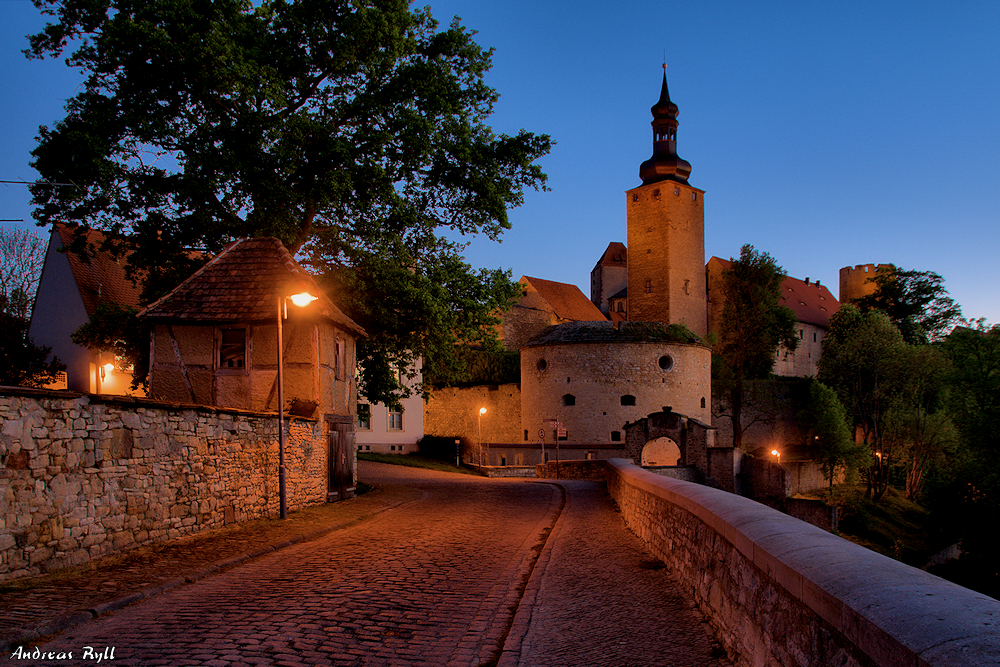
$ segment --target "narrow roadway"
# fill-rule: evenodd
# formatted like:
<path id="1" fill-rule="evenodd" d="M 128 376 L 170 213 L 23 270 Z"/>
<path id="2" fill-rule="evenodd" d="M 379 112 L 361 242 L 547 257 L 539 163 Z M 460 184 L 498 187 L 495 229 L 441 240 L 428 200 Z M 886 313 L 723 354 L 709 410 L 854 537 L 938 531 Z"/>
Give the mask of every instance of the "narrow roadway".
<path id="1" fill-rule="evenodd" d="M 720 666 L 730 664 L 712 656 L 719 652 L 706 623 L 678 591 L 670 575 L 644 553 L 637 539 L 628 532 L 600 484 L 581 482 L 554 484 L 523 480 L 488 479 L 368 463 L 362 468 L 365 480 L 419 487 L 423 497 L 311 542 L 301 543 L 75 627 L 38 648 L 51 654 L 72 652 L 73 660 L 38 660 L 29 664 L 96 664 L 83 656 L 87 646 L 97 654 L 115 646 L 113 665 L 150 667 L 157 665 L 234 665 L 457 666 L 629 665 Z"/>

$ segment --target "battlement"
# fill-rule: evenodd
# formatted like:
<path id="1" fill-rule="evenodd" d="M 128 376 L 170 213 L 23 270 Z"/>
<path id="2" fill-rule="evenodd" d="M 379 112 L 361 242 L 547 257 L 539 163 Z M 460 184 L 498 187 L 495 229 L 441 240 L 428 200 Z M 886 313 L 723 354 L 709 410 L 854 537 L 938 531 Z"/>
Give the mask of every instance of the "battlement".
<path id="1" fill-rule="evenodd" d="M 891 267 L 891 264 L 860 264 L 841 268 L 839 274 L 839 292 L 838 299 L 841 304 L 846 303 L 865 297 L 875 291 L 876 285 L 870 281 L 875 275 L 879 269 Z"/>

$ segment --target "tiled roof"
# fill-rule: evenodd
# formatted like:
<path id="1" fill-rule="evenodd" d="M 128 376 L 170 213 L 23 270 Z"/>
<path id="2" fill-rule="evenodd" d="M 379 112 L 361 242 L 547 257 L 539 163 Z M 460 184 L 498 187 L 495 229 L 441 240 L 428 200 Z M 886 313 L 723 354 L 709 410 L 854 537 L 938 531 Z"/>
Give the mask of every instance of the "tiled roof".
<path id="1" fill-rule="evenodd" d="M 622 242 L 611 242 L 595 266 L 619 266 L 624 267 L 627 263 L 627 248 Z"/>
<path id="2" fill-rule="evenodd" d="M 812 281 L 808 282 L 787 276 L 782 283 L 782 291 L 781 304 L 790 307 L 795 313 L 798 321 L 826 328 L 829 326 L 829 319 L 839 308 L 840 304 L 827 287 Z M 717 260 L 720 266 L 725 269 L 731 265 L 731 261 L 713 257 L 710 261 Z"/>
<path id="3" fill-rule="evenodd" d="M 75 251 L 66 253 L 72 272 L 88 315 L 92 315 L 101 302 L 111 302 L 126 306 L 139 306 L 141 289 L 135 286 L 125 275 L 123 265 L 125 261 L 124 256 L 119 264 L 108 252 L 96 250 L 87 252 L 89 261 L 82 259 Z M 74 229 L 61 224 L 55 224 L 54 229 L 63 247 L 67 247 L 74 241 Z M 87 230 L 85 234 L 88 245 L 98 249 L 105 239 L 105 234 L 96 230 Z"/>
<path id="4" fill-rule="evenodd" d="M 308 285 L 310 292 L 321 297 L 309 307 L 323 316 L 360 335 L 364 335 L 364 330 L 344 314 L 317 286 L 312 276 L 299 266 L 277 238 L 264 237 L 240 240 L 230 245 L 178 287 L 140 312 L 139 316 L 153 320 L 187 322 L 265 322 L 275 320 L 279 292 L 302 280 Z"/>
<path id="5" fill-rule="evenodd" d="M 616 325 L 608 320 L 600 322 L 569 322 L 548 327 L 530 340 L 524 347 L 532 347 L 553 344 L 614 342 L 657 342 L 690 344 L 699 341 L 681 336 L 678 332 L 679 327 L 657 322 L 645 322 L 623 321 Z"/>
<path id="6" fill-rule="evenodd" d="M 532 288 L 548 303 L 555 315 L 561 319 L 579 321 L 607 321 L 606 317 L 583 293 L 576 285 L 556 282 L 531 277 L 523 276 L 519 282 Z"/>

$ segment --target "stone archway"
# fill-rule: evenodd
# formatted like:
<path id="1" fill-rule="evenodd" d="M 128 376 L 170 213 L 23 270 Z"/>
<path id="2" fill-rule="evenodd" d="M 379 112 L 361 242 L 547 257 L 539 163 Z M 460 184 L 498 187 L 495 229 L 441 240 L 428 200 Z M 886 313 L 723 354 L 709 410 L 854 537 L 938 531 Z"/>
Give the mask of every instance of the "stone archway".
<path id="1" fill-rule="evenodd" d="M 668 437 L 659 437 L 647 442 L 643 448 L 641 454 L 641 466 L 674 466 L 678 465 L 681 458 L 680 448 L 675 441 Z"/>

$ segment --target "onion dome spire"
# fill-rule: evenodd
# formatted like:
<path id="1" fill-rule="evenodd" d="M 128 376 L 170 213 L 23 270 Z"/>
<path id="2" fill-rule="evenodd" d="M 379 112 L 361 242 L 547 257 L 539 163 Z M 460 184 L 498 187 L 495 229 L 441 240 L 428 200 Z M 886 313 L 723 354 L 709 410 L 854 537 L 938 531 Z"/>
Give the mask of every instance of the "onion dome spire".
<path id="1" fill-rule="evenodd" d="M 691 164 L 676 154 L 676 143 L 678 106 L 670 100 L 666 76 L 666 64 L 664 70 L 660 98 L 651 108 L 653 118 L 652 124 L 654 138 L 652 156 L 641 164 L 639 174 L 644 185 L 665 180 L 670 180 L 686 184 L 691 171 Z"/>

